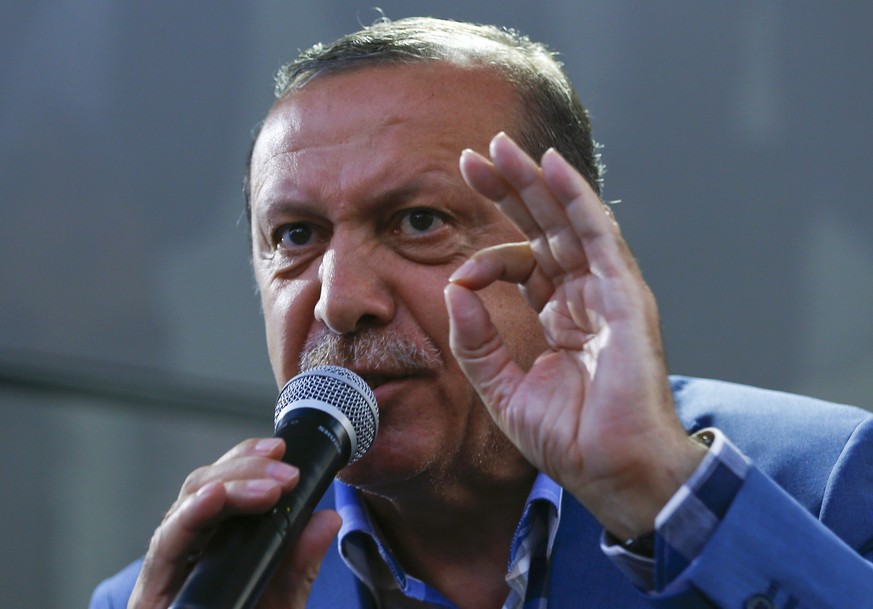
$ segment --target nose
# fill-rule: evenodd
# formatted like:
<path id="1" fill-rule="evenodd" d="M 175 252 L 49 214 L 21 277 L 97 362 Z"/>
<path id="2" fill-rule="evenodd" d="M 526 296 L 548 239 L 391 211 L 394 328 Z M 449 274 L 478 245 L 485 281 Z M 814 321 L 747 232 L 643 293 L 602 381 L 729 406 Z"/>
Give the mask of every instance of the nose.
<path id="1" fill-rule="evenodd" d="M 394 316 L 395 306 L 393 297 L 384 279 L 391 270 L 381 268 L 369 248 L 357 246 L 353 243 L 340 242 L 335 236 L 329 249 L 323 254 L 319 270 L 321 289 L 315 309 L 315 318 L 337 334 L 347 334 L 356 332 L 367 327 L 376 327 L 387 324 Z"/>

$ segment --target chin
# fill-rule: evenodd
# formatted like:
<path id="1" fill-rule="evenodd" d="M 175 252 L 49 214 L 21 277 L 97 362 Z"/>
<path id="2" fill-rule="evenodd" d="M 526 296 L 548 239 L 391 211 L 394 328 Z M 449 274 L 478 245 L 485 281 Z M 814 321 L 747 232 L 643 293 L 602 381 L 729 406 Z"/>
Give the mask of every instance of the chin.
<path id="1" fill-rule="evenodd" d="M 390 494 L 395 485 L 406 485 L 411 481 L 420 477 L 427 472 L 433 461 L 420 452 L 421 446 L 413 447 L 420 450 L 412 451 L 410 447 L 399 447 L 382 436 L 381 442 L 377 439 L 370 451 L 358 461 L 340 471 L 336 478 L 342 482 L 359 489 L 380 494 Z"/>

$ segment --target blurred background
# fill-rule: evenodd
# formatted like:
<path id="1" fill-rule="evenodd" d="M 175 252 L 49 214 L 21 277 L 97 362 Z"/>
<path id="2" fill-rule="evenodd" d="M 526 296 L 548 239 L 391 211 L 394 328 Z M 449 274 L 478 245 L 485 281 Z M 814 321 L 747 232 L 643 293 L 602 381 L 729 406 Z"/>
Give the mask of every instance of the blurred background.
<path id="1" fill-rule="evenodd" d="M 0 503 L 0 607 L 84 608 L 93 586 L 140 554 L 187 473 L 247 436 L 269 435 L 275 394 L 248 257 L 239 181 L 251 131 L 272 102 L 272 73 L 299 50 L 378 19 L 377 5 L 391 18 L 428 15 L 513 26 L 559 51 L 591 115 L 608 169 L 605 198 L 622 200 L 615 211 L 660 302 L 671 370 L 770 387 L 868 406 L 873 405 L 873 213 L 870 162 L 873 137 L 873 3 L 847 3 L 546 0 L 535 2 L 301 0 L 248 2 L 71 0 L 7 1 L 0 4 Z"/>

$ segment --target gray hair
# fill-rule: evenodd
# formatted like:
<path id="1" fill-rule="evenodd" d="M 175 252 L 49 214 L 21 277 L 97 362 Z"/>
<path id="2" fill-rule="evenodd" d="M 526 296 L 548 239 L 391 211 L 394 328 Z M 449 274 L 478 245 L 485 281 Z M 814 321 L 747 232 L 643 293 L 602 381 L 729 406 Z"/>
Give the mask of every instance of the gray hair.
<path id="1" fill-rule="evenodd" d="M 511 29 L 430 18 L 408 18 L 395 21 L 384 19 L 326 45 L 318 43 L 278 70 L 275 80 L 275 96 L 279 99 L 300 89 L 319 77 L 344 71 L 380 65 L 445 62 L 457 65 L 493 69 L 517 91 L 522 105 L 522 118 L 513 136 L 527 153 L 537 160 L 550 147 L 555 148 L 575 167 L 598 193 L 601 189 L 603 169 L 591 131 L 588 114 L 555 55 L 544 46 Z M 251 154 L 250 149 L 244 181 L 244 191 L 247 215 L 251 220 L 251 201 L 250 182 Z"/>

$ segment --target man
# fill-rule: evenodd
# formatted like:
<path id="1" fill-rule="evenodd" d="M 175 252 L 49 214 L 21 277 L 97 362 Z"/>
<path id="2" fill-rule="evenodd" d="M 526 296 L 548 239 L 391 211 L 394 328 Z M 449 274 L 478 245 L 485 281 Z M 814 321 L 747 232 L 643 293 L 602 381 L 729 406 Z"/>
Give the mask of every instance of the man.
<path id="1" fill-rule="evenodd" d="M 368 455 L 342 472 L 328 501 L 338 509 L 318 511 L 263 596 L 262 607 L 704 607 L 857 607 L 873 599 L 873 421 L 864 411 L 727 384 L 666 376 L 655 302 L 614 222 L 596 194 L 600 172 L 585 112 L 557 64 L 541 46 L 497 29 L 425 19 L 380 23 L 326 47 L 316 46 L 280 72 L 276 101 L 254 143 L 247 182 L 254 269 L 262 299 L 270 359 L 279 386 L 306 367 L 333 362 L 354 369 L 372 385 L 380 407 L 380 433 Z M 137 609 L 168 607 L 211 527 L 229 514 L 264 511 L 297 482 L 297 470 L 280 462 L 282 442 L 256 438 L 237 445 L 216 463 L 193 472 L 155 534 L 142 566 L 137 563 L 96 591 L 91 607 L 127 606 Z"/>

